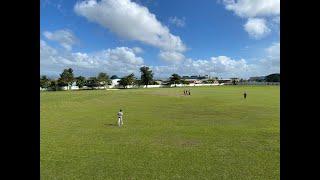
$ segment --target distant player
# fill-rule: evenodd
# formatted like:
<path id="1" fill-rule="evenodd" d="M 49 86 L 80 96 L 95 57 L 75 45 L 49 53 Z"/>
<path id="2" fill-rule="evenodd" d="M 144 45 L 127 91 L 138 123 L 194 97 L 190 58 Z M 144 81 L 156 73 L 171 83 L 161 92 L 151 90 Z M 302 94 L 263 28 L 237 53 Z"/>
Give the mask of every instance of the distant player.
<path id="1" fill-rule="evenodd" d="M 189 88 L 188 95 L 191 95 L 190 89 Z"/>
<path id="2" fill-rule="evenodd" d="M 244 99 L 246 99 L 247 95 L 246 91 L 244 91 L 244 95 L 243 93 Z"/>
<path id="3" fill-rule="evenodd" d="M 118 125 L 120 128 L 123 124 L 123 113 L 121 109 L 120 110 L 117 114 L 118 116 Z"/>

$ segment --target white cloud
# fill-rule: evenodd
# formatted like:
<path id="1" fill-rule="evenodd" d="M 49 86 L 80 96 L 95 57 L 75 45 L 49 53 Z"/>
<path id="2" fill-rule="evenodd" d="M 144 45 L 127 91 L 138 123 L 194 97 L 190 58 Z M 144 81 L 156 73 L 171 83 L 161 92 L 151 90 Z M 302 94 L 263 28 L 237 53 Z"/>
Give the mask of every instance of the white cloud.
<path id="1" fill-rule="evenodd" d="M 266 51 L 270 57 L 280 57 L 280 43 L 273 43 L 272 46 L 271 46 L 267 48 L 266 47 Z"/>
<path id="2" fill-rule="evenodd" d="M 61 30 L 59 30 L 52 32 L 46 31 L 42 34 L 49 40 L 55 41 L 57 42 L 68 51 L 72 50 L 72 46 L 78 42 L 76 41 L 78 41 L 76 37 L 71 30 L 65 29 Z"/>
<path id="3" fill-rule="evenodd" d="M 280 16 L 274 16 L 276 17 L 269 18 L 268 22 L 268 26 L 272 31 L 277 32 L 277 33 L 280 37 Z"/>
<path id="4" fill-rule="evenodd" d="M 108 60 L 108 61 L 105 62 L 114 62 L 118 63 L 118 62 L 130 64 L 135 65 L 140 65 L 143 63 L 143 59 L 141 57 L 137 57 L 133 50 L 127 47 L 118 47 L 114 49 L 108 49 L 101 52 L 96 55 L 102 59 L 104 58 Z"/>
<path id="5" fill-rule="evenodd" d="M 265 49 L 266 53 L 266 57 L 260 60 L 260 65 L 262 70 L 263 68 L 266 72 L 267 73 L 271 73 L 280 72 L 280 43 L 273 43 L 271 46 Z"/>
<path id="6" fill-rule="evenodd" d="M 236 77 L 247 78 L 253 76 L 260 76 L 267 75 L 273 73 L 280 73 L 280 43 L 273 43 L 272 45 L 264 49 L 265 51 L 264 57 L 253 60 L 249 63 L 246 59 L 234 59 L 230 57 L 226 56 L 219 56 L 213 57 L 206 59 L 191 59 L 189 58 L 184 60 L 178 64 L 163 66 L 152 66 L 151 68 L 154 72 L 156 77 L 161 77 L 165 78 L 169 77 L 172 73 L 177 73 L 180 75 L 205 75 L 216 76 L 224 78 Z"/>
<path id="7" fill-rule="evenodd" d="M 254 38 L 256 39 L 260 39 L 264 37 L 269 34 L 271 30 L 267 27 L 266 22 L 264 19 L 256 18 L 249 18 L 247 22 L 244 26 L 244 29 L 248 32 L 249 36 Z"/>
<path id="8" fill-rule="evenodd" d="M 279 15 L 280 13 L 280 0 L 225 0 L 224 3 L 226 7 L 227 10 L 231 10 L 232 11 L 237 15 L 241 17 L 249 18 L 252 17 L 270 16 Z"/>
<path id="9" fill-rule="evenodd" d="M 156 16 L 150 12 L 147 8 L 129 0 L 102 0 L 97 2 L 96 0 L 87 0 L 82 2 L 78 2 L 74 7 L 74 10 L 78 15 L 83 16 L 89 21 L 97 23 L 106 28 L 110 30 L 120 36 L 132 40 L 136 40 L 153 46 L 159 48 L 163 50 L 172 51 L 184 52 L 186 49 L 186 47 L 182 41 L 179 36 L 176 36 L 170 33 L 169 29 L 156 19 Z"/>
<path id="10" fill-rule="evenodd" d="M 169 23 L 176 25 L 178 27 L 184 27 L 185 25 L 185 18 L 181 18 L 181 19 L 177 17 L 170 17 L 169 19 Z"/>
<path id="11" fill-rule="evenodd" d="M 248 22 L 244 25 L 244 29 L 248 32 L 248 35 L 256 39 L 260 39 L 266 36 L 271 32 L 270 28 L 266 25 L 266 18 L 271 18 L 270 25 L 272 28 L 274 23 L 278 26 L 280 22 L 280 0 L 223 0 L 226 9 L 234 12 L 238 16 L 244 18 L 248 18 Z"/>
<path id="12" fill-rule="evenodd" d="M 161 51 L 158 56 L 159 56 L 159 58 L 168 62 L 173 63 L 180 62 L 185 58 L 184 55 L 178 52 L 172 51 Z"/>
<path id="13" fill-rule="evenodd" d="M 248 65 L 247 66 L 247 62 L 244 59 L 236 60 L 229 58 L 231 57 L 223 56 L 220 56 L 216 57 L 211 57 L 211 62 L 214 69 L 214 72 L 220 73 L 224 73 L 228 72 L 229 73 L 233 73 L 242 72 L 246 70 Z"/>
<path id="14" fill-rule="evenodd" d="M 45 74 L 49 72 L 58 75 L 65 68 L 69 67 L 73 68 L 76 73 L 79 72 L 83 75 L 91 75 L 95 76 L 98 72 L 105 72 L 109 74 L 115 74 L 121 76 L 133 73 L 137 76 L 139 76 L 139 68 L 144 65 L 144 61 L 142 57 L 137 56 L 136 52 L 133 48 L 123 47 L 118 47 L 111 49 L 107 49 L 92 53 L 74 52 L 61 52 L 48 45 L 45 41 L 41 40 L 40 43 L 40 53 L 41 73 Z M 248 61 L 242 58 L 236 59 L 226 56 L 216 56 L 205 59 L 196 59 L 184 58 L 176 63 L 163 66 L 149 66 L 155 74 L 155 77 L 161 77 L 166 78 L 175 73 L 182 75 L 208 75 L 221 77 L 225 78 L 236 77 L 246 78 L 252 76 L 257 76 L 280 72 L 280 43 L 274 43 L 266 48 L 264 57 L 248 63 Z M 173 54 L 167 53 L 168 57 L 169 57 Z M 165 54 L 167 52 L 161 52 Z"/>
<path id="15" fill-rule="evenodd" d="M 136 55 L 133 49 L 126 47 L 119 47 L 112 49 L 108 49 L 93 53 L 88 54 L 88 53 L 77 52 L 73 53 L 69 52 L 60 52 L 48 45 L 45 41 L 41 40 L 40 43 L 40 54 L 41 72 L 48 72 L 48 71 L 61 73 L 60 72 L 63 68 L 70 67 L 79 72 L 89 73 L 93 74 L 102 71 L 112 74 L 125 75 L 129 73 L 138 73 L 139 68 L 144 62 L 143 58 Z"/>
<path id="16" fill-rule="evenodd" d="M 245 77 L 249 76 L 251 71 L 254 67 L 248 64 L 244 59 L 236 60 L 226 56 L 219 56 L 217 57 L 212 57 L 209 59 L 200 59 L 194 60 L 189 58 L 178 64 L 167 66 L 152 66 L 152 70 L 155 72 L 155 76 L 162 77 L 169 77 L 172 73 L 177 73 L 180 75 L 207 75 L 223 77 Z"/>
<path id="17" fill-rule="evenodd" d="M 139 47 L 134 47 L 131 49 L 135 52 L 133 53 L 140 54 L 138 53 L 143 53 L 143 49 Z"/>
<path id="18" fill-rule="evenodd" d="M 47 72 L 56 72 L 57 76 L 65 68 L 69 67 L 73 68 L 75 72 L 79 72 L 94 75 L 101 71 L 107 72 L 109 74 L 116 74 L 120 76 L 132 73 L 139 75 L 139 69 L 144 63 L 143 58 L 136 55 L 133 49 L 126 47 L 119 47 L 111 49 L 102 50 L 97 52 L 88 54 L 89 53 L 77 52 L 73 53 L 69 52 L 61 52 L 49 46 L 45 41 L 41 40 L 40 43 L 41 71 L 44 75 Z M 218 75 L 224 77 L 242 75 L 248 65 L 244 59 L 237 60 L 224 56 L 218 56 L 205 60 L 197 59 L 199 60 L 185 59 L 184 57 L 177 63 L 165 66 L 150 66 L 157 77 L 167 77 L 174 73 L 179 73 L 180 75 L 205 74 Z M 162 52 L 165 57 L 182 58 L 178 55 L 173 52 Z"/>
<path id="19" fill-rule="evenodd" d="M 40 55 L 46 55 L 44 56 L 51 55 L 56 55 L 57 53 L 57 51 L 53 48 L 52 48 L 49 46 L 48 46 L 46 42 L 42 40 L 40 40 Z"/>

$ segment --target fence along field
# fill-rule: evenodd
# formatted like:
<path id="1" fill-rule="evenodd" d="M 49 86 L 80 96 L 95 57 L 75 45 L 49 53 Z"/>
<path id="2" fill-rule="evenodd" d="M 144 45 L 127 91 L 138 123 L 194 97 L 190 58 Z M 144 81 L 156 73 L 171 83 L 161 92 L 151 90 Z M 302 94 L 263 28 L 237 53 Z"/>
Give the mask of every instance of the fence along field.
<path id="1" fill-rule="evenodd" d="M 233 85 L 231 84 L 226 84 L 222 83 L 220 84 L 179 84 L 173 85 L 175 84 L 167 85 L 150 85 L 146 86 L 144 85 L 140 86 L 134 85 L 128 85 L 127 88 L 158 88 L 177 87 L 192 87 L 211 86 L 216 86 L 229 85 Z M 280 85 L 280 82 L 238 82 L 237 85 L 264 85 L 262 86 L 269 85 Z M 110 89 L 123 88 L 122 86 L 118 85 L 110 85 L 106 87 L 97 87 L 94 89 Z M 79 87 L 75 86 L 71 86 L 71 90 L 79 90 Z M 40 86 L 40 91 L 48 90 L 49 89 L 41 88 Z M 67 90 L 67 87 L 63 87 L 62 90 Z M 81 89 L 91 89 L 86 87 L 84 88 Z"/>
<path id="2" fill-rule="evenodd" d="M 280 157 L 279 136 L 279 115 L 280 111 L 279 94 L 279 86 L 216 86 L 212 87 L 190 87 L 191 96 L 183 96 L 183 88 L 164 88 L 138 89 L 111 91 L 72 91 L 41 92 L 41 125 L 41 149 L 40 162 L 42 179 L 279 179 L 279 161 Z M 116 114 L 122 107 L 124 114 L 124 125 L 121 129 L 116 126 L 117 119 Z M 242 96 L 243 91 L 247 91 L 248 96 L 245 101 Z"/>

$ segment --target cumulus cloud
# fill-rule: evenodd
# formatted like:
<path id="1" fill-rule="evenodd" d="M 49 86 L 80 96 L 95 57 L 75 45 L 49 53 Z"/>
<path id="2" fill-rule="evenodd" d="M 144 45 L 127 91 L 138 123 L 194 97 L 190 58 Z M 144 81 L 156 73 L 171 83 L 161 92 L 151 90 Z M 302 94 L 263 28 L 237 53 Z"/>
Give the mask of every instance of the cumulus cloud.
<path id="1" fill-rule="evenodd" d="M 279 25 L 280 21 L 280 0 L 223 0 L 226 9 L 234 12 L 238 16 L 244 18 L 248 18 L 248 22 L 244 25 L 244 29 L 248 32 L 248 35 L 256 39 L 260 39 L 268 35 L 272 31 L 268 27 L 266 22 L 266 18 L 270 19 L 271 17 L 270 24 L 271 26 L 275 26 L 273 24 Z"/>
<path id="2" fill-rule="evenodd" d="M 46 42 L 42 40 L 40 40 L 40 61 L 41 69 L 44 68 L 46 68 L 46 66 L 49 66 L 53 64 L 54 63 L 56 63 L 55 57 L 57 56 L 57 51 L 53 48 L 49 46 L 48 46 Z"/>
<path id="3" fill-rule="evenodd" d="M 151 67 L 157 77 L 161 77 L 165 78 L 169 77 L 172 73 L 177 73 L 181 75 L 205 75 L 216 76 L 225 78 L 236 77 L 247 78 L 253 76 L 258 76 L 267 75 L 273 73 L 280 73 L 280 43 L 278 42 L 264 49 L 265 52 L 262 58 L 259 58 L 255 60 L 248 61 L 242 58 L 236 59 L 226 56 L 217 56 L 211 57 L 207 59 L 193 59 L 189 58 L 185 59 L 178 64 L 163 66 L 153 66 Z"/>
<path id="4" fill-rule="evenodd" d="M 227 10 L 230 10 L 234 12 L 238 16 L 247 18 L 254 17 L 270 16 L 279 15 L 280 13 L 280 0 L 224 0 L 225 5 Z"/>
<path id="5" fill-rule="evenodd" d="M 247 22 L 244 26 L 244 29 L 248 32 L 249 36 L 254 38 L 255 39 L 260 39 L 264 37 L 269 34 L 271 30 L 267 27 L 266 22 L 264 19 L 256 18 L 249 18 Z"/>
<path id="6" fill-rule="evenodd" d="M 64 30 L 59 30 L 52 32 L 46 31 L 42 34 L 49 40 L 55 41 L 57 42 L 68 51 L 72 50 L 72 46 L 78 42 L 76 41 L 78 41 L 76 37 L 71 30 L 67 29 L 62 29 Z"/>
<path id="7" fill-rule="evenodd" d="M 131 49 L 135 52 L 133 53 L 140 54 L 138 53 L 143 53 L 143 49 L 139 47 L 134 47 Z"/>
<path id="8" fill-rule="evenodd" d="M 100 56 L 102 60 L 104 58 L 108 60 L 107 62 L 120 62 L 135 65 L 139 65 L 143 63 L 143 58 L 139 57 L 138 58 L 134 52 L 134 50 L 127 47 L 118 47 L 114 49 L 108 49 L 98 53 L 97 55 L 98 57 Z"/>
<path id="9" fill-rule="evenodd" d="M 74 6 L 74 10 L 79 16 L 83 16 L 89 21 L 97 23 L 106 28 L 110 30 L 120 36 L 132 40 L 136 40 L 144 43 L 167 51 L 171 51 L 184 52 L 186 49 L 186 47 L 182 41 L 179 36 L 176 36 L 170 33 L 169 29 L 156 19 L 156 16 L 150 12 L 147 8 L 129 0 L 103 0 L 99 1 L 93 0 L 88 0 L 79 2 Z"/>
<path id="10" fill-rule="evenodd" d="M 179 64 L 164 66 L 152 66 L 152 70 L 155 72 L 155 76 L 164 77 L 169 77 L 172 73 L 177 73 L 181 75 L 206 75 L 222 77 L 247 77 L 251 73 L 254 68 L 253 66 L 249 64 L 243 59 L 236 60 L 226 56 L 218 56 L 216 57 L 212 57 L 208 59 L 193 59 L 189 58 L 184 60 Z"/>
<path id="11" fill-rule="evenodd" d="M 215 72 L 220 73 L 227 73 L 225 72 L 232 73 L 239 73 L 244 71 L 247 70 L 248 64 L 247 66 L 247 62 L 244 59 L 236 60 L 226 56 L 219 56 L 217 57 L 211 57 L 211 62 Z"/>
<path id="12" fill-rule="evenodd" d="M 260 60 L 260 65 L 262 70 L 263 69 L 268 73 L 280 72 L 280 43 L 273 43 L 271 46 L 265 49 L 266 55 L 266 57 Z"/>
<path id="13" fill-rule="evenodd" d="M 269 56 L 272 57 L 280 57 L 280 44 L 279 42 L 277 43 L 273 43 L 272 46 L 269 47 L 265 49 Z"/>
<path id="14" fill-rule="evenodd" d="M 149 66 L 153 71 L 156 77 L 166 78 L 175 73 L 182 75 L 205 75 L 216 76 L 225 78 L 236 77 L 246 78 L 252 76 L 266 75 L 268 74 L 280 72 L 280 43 L 275 43 L 264 49 L 265 51 L 264 57 L 250 62 L 242 58 L 236 59 L 226 56 L 215 56 L 205 59 L 196 59 L 186 58 L 182 55 L 183 58 L 176 54 L 171 52 L 161 52 L 164 57 L 168 57 L 171 60 L 175 58 L 177 59 L 182 58 L 177 63 L 161 66 L 150 66 L 144 63 L 144 58 L 137 56 L 135 48 L 123 47 L 110 48 L 92 53 L 76 52 L 72 53 L 68 51 L 66 52 L 62 52 L 49 46 L 45 41 L 41 40 L 40 43 L 40 56 L 41 72 L 45 74 L 49 72 L 58 75 L 64 68 L 71 67 L 77 72 L 81 72 L 82 75 L 91 75 L 95 76 L 97 73 L 102 71 L 111 74 L 116 74 L 120 76 L 126 75 L 132 73 L 139 75 L 139 68 L 145 65 Z"/>
<path id="15" fill-rule="evenodd" d="M 170 17 L 169 19 L 169 23 L 173 24 L 178 27 L 184 27 L 185 25 L 185 18 L 184 17 L 182 18 L 174 17 Z"/>
<path id="16" fill-rule="evenodd" d="M 178 52 L 172 51 L 161 51 L 158 56 L 159 56 L 159 58 L 168 62 L 172 63 L 176 63 L 181 61 L 185 58 L 183 54 Z"/>
<path id="17" fill-rule="evenodd" d="M 138 57 L 133 49 L 126 47 L 118 47 L 113 49 L 109 49 L 103 50 L 97 52 L 91 53 L 73 52 L 75 53 L 67 52 L 61 52 L 55 49 L 48 45 L 45 41 L 41 40 L 40 43 L 40 56 L 41 72 L 53 71 L 58 72 L 64 68 L 69 67 L 73 68 L 76 70 L 83 72 L 97 73 L 99 71 L 103 71 L 120 75 L 124 75 L 133 72 L 137 73 L 140 66 L 143 65 L 144 61 L 142 57 Z"/>
<path id="18" fill-rule="evenodd" d="M 76 72 L 93 75 L 101 71 L 122 76 L 131 73 L 139 74 L 139 67 L 145 65 L 142 57 L 137 56 L 133 48 L 123 47 L 119 47 L 111 49 L 107 49 L 92 53 L 74 52 L 75 53 L 67 52 L 60 52 L 48 45 L 45 41 L 41 40 L 40 42 L 41 72 L 45 73 L 48 72 L 56 72 L 57 76 L 65 68 L 69 67 L 73 68 Z M 216 75 L 224 77 L 235 76 L 237 75 L 242 76 L 244 72 L 249 66 L 244 59 L 236 60 L 226 56 L 219 56 L 204 60 L 198 59 L 194 60 L 189 58 L 185 59 L 183 55 L 181 56 L 171 52 L 162 52 L 164 57 L 176 58 L 178 59 L 183 57 L 178 63 L 162 66 L 150 66 L 154 72 L 156 77 L 168 77 L 173 73 L 177 73 L 181 75 L 205 74 Z M 267 51 L 273 52 L 275 48 L 271 48 Z"/>

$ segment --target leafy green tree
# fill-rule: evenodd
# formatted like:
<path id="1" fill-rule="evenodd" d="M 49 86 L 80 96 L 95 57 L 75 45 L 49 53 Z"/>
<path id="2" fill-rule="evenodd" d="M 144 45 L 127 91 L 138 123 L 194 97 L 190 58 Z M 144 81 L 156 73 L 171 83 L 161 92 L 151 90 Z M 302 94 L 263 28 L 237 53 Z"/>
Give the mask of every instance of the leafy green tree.
<path id="1" fill-rule="evenodd" d="M 100 85 L 101 86 L 105 87 L 106 85 L 110 83 L 110 81 L 109 76 L 105 73 L 101 73 L 103 72 L 99 73 L 97 79 Z"/>
<path id="2" fill-rule="evenodd" d="M 47 78 L 48 77 L 44 75 L 40 77 L 40 86 L 41 88 L 45 88 L 45 89 L 49 88 L 50 84 L 50 80 L 51 79 Z"/>
<path id="3" fill-rule="evenodd" d="M 141 76 L 141 80 L 144 85 L 146 85 L 146 87 L 151 83 L 153 79 L 153 75 L 152 70 L 149 70 L 149 67 L 144 66 L 140 68 Z"/>
<path id="4" fill-rule="evenodd" d="M 90 77 L 86 82 L 85 84 L 86 86 L 91 88 L 92 89 L 96 88 L 94 87 L 99 87 L 100 85 L 99 81 L 98 81 L 97 77 Z"/>
<path id="5" fill-rule="evenodd" d="M 170 84 L 174 84 L 176 88 L 176 84 L 180 83 L 181 79 L 181 77 L 177 74 L 175 73 L 171 75 L 170 80 Z"/>
<path id="6" fill-rule="evenodd" d="M 188 82 L 190 81 L 187 81 L 183 79 L 182 81 L 181 79 L 181 83 L 187 85 L 191 84 Z"/>
<path id="7" fill-rule="evenodd" d="M 129 75 L 122 78 L 121 79 L 119 83 L 119 85 L 124 86 L 122 87 L 127 88 L 128 85 L 133 85 L 134 83 L 135 81 L 136 83 L 136 79 L 133 73 Z"/>
<path id="8" fill-rule="evenodd" d="M 54 80 L 51 80 L 49 83 L 49 89 L 53 91 L 55 91 L 59 90 L 59 88 L 58 81 Z"/>
<path id="9" fill-rule="evenodd" d="M 127 77 L 124 77 L 120 79 L 119 84 L 121 86 L 123 86 L 123 88 L 127 88 L 128 84 L 129 86 L 128 79 Z"/>
<path id="10" fill-rule="evenodd" d="M 278 73 L 274 73 L 276 74 L 271 74 L 265 77 L 266 81 L 269 82 L 280 82 L 280 74 Z"/>
<path id="11" fill-rule="evenodd" d="M 133 73 L 127 76 L 129 85 L 133 85 L 136 81 L 135 75 Z"/>
<path id="12" fill-rule="evenodd" d="M 56 81 L 56 83 L 59 87 L 63 87 L 68 86 L 68 83 L 67 83 L 63 80 L 60 78 Z"/>
<path id="13" fill-rule="evenodd" d="M 79 88 L 80 89 L 84 86 L 86 85 L 86 78 L 82 76 L 78 76 L 80 77 L 76 77 L 76 84 Z"/>
<path id="14" fill-rule="evenodd" d="M 139 87 L 142 85 L 142 81 L 138 79 L 136 79 L 134 83 L 136 85 Z"/>
<path id="15" fill-rule="evenodd" d="M 68 86 L 68 89 L 70 89 L 72 84 L 74 80 L 74 76 L 72 68 L 67 68 L 69 69 L 64 69 L 62 73 L 61 75 L 60 73 L 60 79 L 59 77 L 58 82 L 59 86 Z"/>

